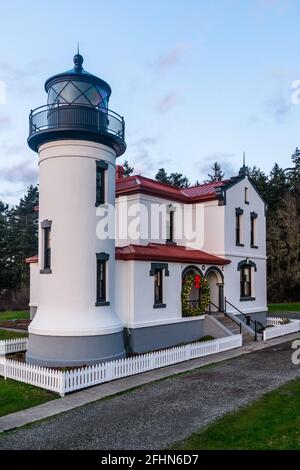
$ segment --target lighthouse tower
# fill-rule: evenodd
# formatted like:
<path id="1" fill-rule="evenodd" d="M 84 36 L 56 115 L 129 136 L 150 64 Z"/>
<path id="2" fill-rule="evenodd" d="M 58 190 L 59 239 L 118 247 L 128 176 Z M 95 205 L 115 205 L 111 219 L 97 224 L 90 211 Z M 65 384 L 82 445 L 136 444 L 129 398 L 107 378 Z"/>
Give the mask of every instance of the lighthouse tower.
<path id="1" fill-rule="evenodd" d="M 68 366 L 88 364 L 121 358 L 124 354 L 123 327 L 115 309 L 115 240 L 96 230 L 99 219 L 96 212 L 115 205 L 115 158 L 126 151 L 123 118 L 107 108 L 112 89 L 106 82 L 83 69 L 83 58 L 78 52 L 74 58 L 74 68 L 49 78 L 44 85 L 48 96 L 47 104 L 30 112 L 29 122 L 30 126 L 28 144 L 31 149 L 38 153 L 39 161 L 40 200 L 39 205 L 39 305 L 35 316 L 29 328 L 28 362 L 48 366 Z"/>

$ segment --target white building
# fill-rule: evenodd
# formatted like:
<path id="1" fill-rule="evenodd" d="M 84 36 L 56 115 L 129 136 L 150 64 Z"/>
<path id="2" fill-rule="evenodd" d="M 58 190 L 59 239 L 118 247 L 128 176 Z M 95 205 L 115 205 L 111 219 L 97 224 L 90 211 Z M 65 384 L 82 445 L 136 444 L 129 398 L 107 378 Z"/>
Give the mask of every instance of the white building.
<path id="1" fill-rule="evenodd" d="M 29 328 L 28 361 L 52 366 L 85 364 L 123 357 L 128 352 L 142 352 L 196 340 L 207 334 L 217 337 L 230 333 L 224 324 L 224 310 L 233 323 L 242 324 L 244 331 L 252 335 L 258 324 L 265 323 L 267 310 L 266 297 L 266 255 L 265 204 L 243 166 L 238 176 L 225 181 L 181 189 L 157 182 L 139 175 L 124 178 L 122 168 L 116 165 L 116 157 L 125 152 L 124 119 L 107 109 L 111 90 L 106 82 L 84 71 L 81 55 L 74 56 L 75 69 L 49 78 L 45 85 L 48 96 L 48 105 L 31 112 L 29 146 L 39 154 L 40 196 L 39 212 L 40 228 L 39 255 L 29 259 L 31 275 L 30 306 L 33 319 Z M 182 290 L 188 295 L 182 300 Z M 110 210 L 115 206 L 115 214 Z"/>

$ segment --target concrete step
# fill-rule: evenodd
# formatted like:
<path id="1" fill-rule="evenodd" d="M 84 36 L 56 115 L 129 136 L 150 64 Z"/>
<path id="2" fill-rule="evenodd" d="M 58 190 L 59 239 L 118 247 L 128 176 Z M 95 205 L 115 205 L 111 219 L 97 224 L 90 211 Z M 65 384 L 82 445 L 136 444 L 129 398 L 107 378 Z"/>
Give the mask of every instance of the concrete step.
<path id="1" fill-rule="evenodd" d="M 237 324 L 223 313 L 218 312 L 215 316 L 214 314 L 216 320 L 218 321 L 230 331 L 234 334 L 240 334 L 240 328 L 238 324 Z M 243 338 L 243 342 L 244 344 L 248 343 L 253 342 L 254 338 L 251 334 L 247 333 L 245 333 L 242 329 Z"/>

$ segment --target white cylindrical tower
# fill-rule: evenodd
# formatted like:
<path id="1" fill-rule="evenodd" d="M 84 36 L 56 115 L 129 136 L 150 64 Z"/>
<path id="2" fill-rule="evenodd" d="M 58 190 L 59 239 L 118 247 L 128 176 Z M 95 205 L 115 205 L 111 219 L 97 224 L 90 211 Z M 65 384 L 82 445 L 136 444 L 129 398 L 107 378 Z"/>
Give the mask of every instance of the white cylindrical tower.
<path id="1" fill-rule="evenodd" d="M 82 67 L 83 58 L 78 53 L 74 58 L 74 69 L 46 80 L 45 88 L 48 94 L 48 104 L 31 112 L 28 145 L 39 154 L 40 199 L 39 206 L 39 303 L 36 314 L 29 328 L 29 345 L 26 359 L 32 363 L 50 366 L 68 366 L 89 364 L 124 357 L 123 326 L 115 310 L 115 242 L 114 237 L 97 229 L 99 206 L 103 212 L 115 205 L 115 159 L 126 150 L 123 118 L 108 109 L 108 101 L 111 91 L 109 85 L 99 78 L 84 71 Z"/>

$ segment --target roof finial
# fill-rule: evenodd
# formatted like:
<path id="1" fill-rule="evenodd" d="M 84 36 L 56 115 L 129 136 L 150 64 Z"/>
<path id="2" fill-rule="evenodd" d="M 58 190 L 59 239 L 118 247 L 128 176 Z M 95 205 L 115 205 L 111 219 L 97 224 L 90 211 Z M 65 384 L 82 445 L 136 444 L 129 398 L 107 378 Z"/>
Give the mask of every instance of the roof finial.
<path id="1" fill-rule="evenodd" d="M 77 52 L 73 59 L 74 63 L 74 68 L 76 72 L 81 72 L 83 68 L 82 66 L 83 62 L 83 58 L 82 56 L 79 52 L 79 41 L 77 44 Z"/>
<path id="2" fill-rule="evenodd" d="M 243 153 L 243 164 L 239 171 L 239 176 L 243 176 L 247 174 L 248 174 L 248 168 L 246 167 L 246 163 L 245 150 Z"/>

